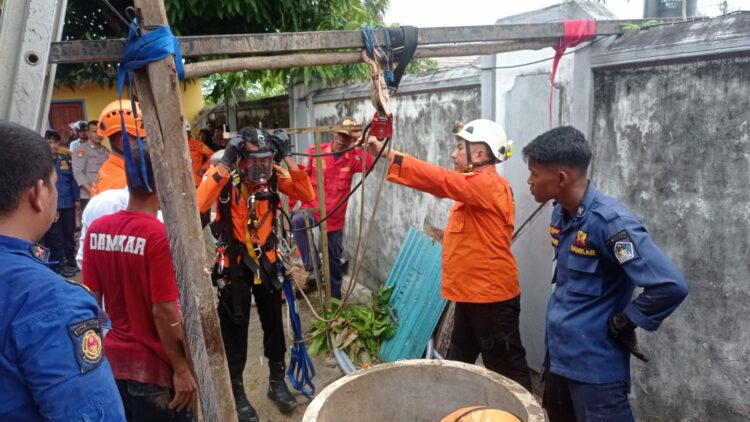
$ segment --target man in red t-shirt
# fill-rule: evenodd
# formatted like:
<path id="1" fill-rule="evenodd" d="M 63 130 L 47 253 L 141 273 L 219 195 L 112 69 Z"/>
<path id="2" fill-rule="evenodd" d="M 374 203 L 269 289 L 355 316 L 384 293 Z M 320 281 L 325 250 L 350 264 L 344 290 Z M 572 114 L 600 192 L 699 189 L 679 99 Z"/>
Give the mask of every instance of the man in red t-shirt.
<path id="1" fill-rule="evenodd" d="M 143 151 L 133 150 L 134 162 L 139 163 L 141 155 L 145 158 L 147 175 L 141 175 L 140 180 L 133 180 L 128 173 L 129 203 L 125 210 L 98 219 L 90 225 L 84 244 L 83 283 L 95 293 L 100 304 L 103 299 L 113 327 L 105 337 L 104 352 L 111 365 L 129 421 L 193 420 L 192 409 L 195 403 L 197 386 L 185 353 L 186 348 L 181 317 L 177 304 L 178 293 L 165 226 L 156 217 L 159 207 L 151 163 L 145 145 Z"/>
<path id="2" fill-rule="evenodd" d="M 329 215 L 327 219 L 327 228 L 331 283 L 331 296 L 341 299 L 341 286 L 343 275 L 341 260 L 343 252 L 343 231 L 348 203 L 345 198 L 351 192 L 353 175 L 358 172 L 362 173 L 373 166 L 374 158 L 360 149 L 350 150 L 353 143 L 360 138 L 363 133 L 359 130 L 336 132 L 332 141 L 321 146 L 322 153 L 331 154 L 322 157 L 324 177 L 325 200 L 326 210 Z M 305 268 L 310 273 L 313 269 L 313 255 L 317 260 L 317 253 L 311 254 L 307 236 L 304 230 L 305 220 L 303 212 L 299 212 L 292 216 L 292 225 L 295 242 L 299 249 Z M 310 158 L 307 167 L 314 191 L 317 192 L 317 180 L 314 176 L 317 164 L 315 158 Z M 358 122 L 352 117 L 344 117 L 337 122 L 337 126 L 359 126 Z M 309 208 L 317 208 L 319 204 L 317 197 L 311 201 L 302 203 L 302 209 Z M 320 211 L 314 211 L 308 222 L 312 224 L 320 220 Z M 316 147 L 312 146 L 307 150 L 307 154 L 314 154 Z"/>

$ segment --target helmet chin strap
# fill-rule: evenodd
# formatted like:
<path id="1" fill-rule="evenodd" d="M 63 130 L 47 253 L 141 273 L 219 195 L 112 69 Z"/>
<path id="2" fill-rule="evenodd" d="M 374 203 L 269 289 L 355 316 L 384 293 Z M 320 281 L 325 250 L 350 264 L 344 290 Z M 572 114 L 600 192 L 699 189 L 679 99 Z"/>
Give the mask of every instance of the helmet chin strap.
<path id="1" fill-rule="evenodd" d="M 471 172 L 475 169 L 475 165 L 472 161 L 470 145 L 470 142 L 466 141 L 464 141 L 467 160 L 467 164 L 465 170 L 465 172 Z"/>
<path id="2" fill-rule="evenodd" d="M 465 148 L 467 159 L 467 164 L 465 168 L 465 172 L 473 172 L 476 168 L 491 164 L 495 164 L 495 160 L 486 160 L 480 163 L 475 163 L 472 161 L 470 145 L 471 143 L 465 140 Z"/>

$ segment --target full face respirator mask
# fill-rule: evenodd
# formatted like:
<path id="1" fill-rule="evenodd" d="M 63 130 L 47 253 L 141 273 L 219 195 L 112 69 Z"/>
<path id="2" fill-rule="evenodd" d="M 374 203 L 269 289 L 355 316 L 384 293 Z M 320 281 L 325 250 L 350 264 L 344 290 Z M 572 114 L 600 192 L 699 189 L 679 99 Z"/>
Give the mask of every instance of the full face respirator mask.
<path id="1" fill-rule="evenodd" d="M 242 158 L 238 165 L 238 170 L 244 182 L 252 189 L 252 193 L 256 200 L 263 200 L 270 199 L 271 195 L 269 184 L 274 171 L 273 164 L 273 152 L 270 148 L 268 136 L 263 133 L 260 129 L 254 129 L 255 133 L 249 138 L 249 143 L 258 147 L 256 151 L 244 151 Z"/>

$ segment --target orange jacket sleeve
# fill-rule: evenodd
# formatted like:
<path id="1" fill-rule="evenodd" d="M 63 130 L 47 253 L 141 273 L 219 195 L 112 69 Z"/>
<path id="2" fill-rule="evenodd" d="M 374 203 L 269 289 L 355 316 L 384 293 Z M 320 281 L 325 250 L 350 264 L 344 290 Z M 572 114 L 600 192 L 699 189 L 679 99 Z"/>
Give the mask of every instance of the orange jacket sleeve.
<path id="1" fill-rule="evenodd" d="M 278 185 L 279 191 L 290 197 L 295 198 L 304 202 L 315 200 L 315 195 L 307 169 L 302 165 L 298 164 L 298 169 L 291 169 L 288 172 L 276 164 L 275 168 L 277 173 Z"/>
<path id="2" fill-rule="evenodd" d="M 230 179 L 229 173 L 223 174 L 225 172 L 217 166 L 211 166 L 197 189 L 197 198 L 199 210 L 202 213 L 208 211 L 217 199 L 222 189 Z"/>
<path id="3" fill-rule="evenodd" d="M 201 152 L 204 158 L 203 165 L 202 163 L 201 167 L 205 172 L 210 167 L 211 163 L 211 158 L 213 154 L 213 152 L 209 147 L 204 144 L 202 144 L 201 148 Z"/>
<path id="4" fill-rule="evenodd" d="M 401 153 L 396 153 L 389 167 L 387 177 L 389 181 L 407 186 L 433 195 L 442 198 L 449 198 L 459 202 L 484 208 L 492 208 L 498 203 L 494 195 L 507 195 L 505 188 L 492 177 L 482 171 L 469 173 L 461 173 L 440 167 Z M 494 172 L 494 167 L 489 170 Z"/>

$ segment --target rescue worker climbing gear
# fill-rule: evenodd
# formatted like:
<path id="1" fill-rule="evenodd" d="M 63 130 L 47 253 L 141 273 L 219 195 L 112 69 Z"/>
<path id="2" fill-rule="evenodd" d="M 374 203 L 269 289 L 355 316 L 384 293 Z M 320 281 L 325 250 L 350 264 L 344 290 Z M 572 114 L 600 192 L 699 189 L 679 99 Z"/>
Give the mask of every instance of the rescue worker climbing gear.
<path id="1" fill-rule="evenodd" d="M 253 127 L 246 127 L 229 142 L 218 165 L 209 169 L 197 191 L 200 212 L 206 212 L 217 202 L 217 219 L 210 226 L 217 239 L 217 255 L 212 278 L 219 289 L 218 311 L 238 415 L 241 421 L 253 420 L 257 415 L 247 399 L 241 380 L 247 358 L 248 329 L 250 314 L 250 295 L 254 295 L 263 330 L 264 355 L 269 360 L 269 388 L 267 394 L 282 412 L 289 412 L 298 404 L 284 382 L 284 356 L 286 351 L 281 313 L 281 282 L 278 277 L 276 249 L 279 241 L 275 231 L 277 211 L 279 207 L 279 192 L 306 200 L 315 196 L 304 166 L 293 166 L 287 171 L 272 163 L 276 145 L 282 145 L 289 140 L 283 131 L 271 135 Z M 261 168 L 267 166 L 271 170 L 269 178 L 263 178 L 269 174 Z M 283 157 L 291 148 L 285 144 Z"/>
<path id="2" fill-rule="evenodd" d="M 459 129 L 455 136 L 466 141 L 466 145 L 467 165 L 466 172 L 471 172 L 474 168 L 490 164 L 495 164 L 503 162 L 512 156 L 512 149 L 513 141 L 507 139 L 505 132 L 500 125 L 493 121 L 485 119 L 476 119 L 464 125 L 459 123 L 457 129 Z M 493 158 L 480 163 L 474 163 L 472 160 L 470 143 L 483 143 L 487 145 Z"/>

